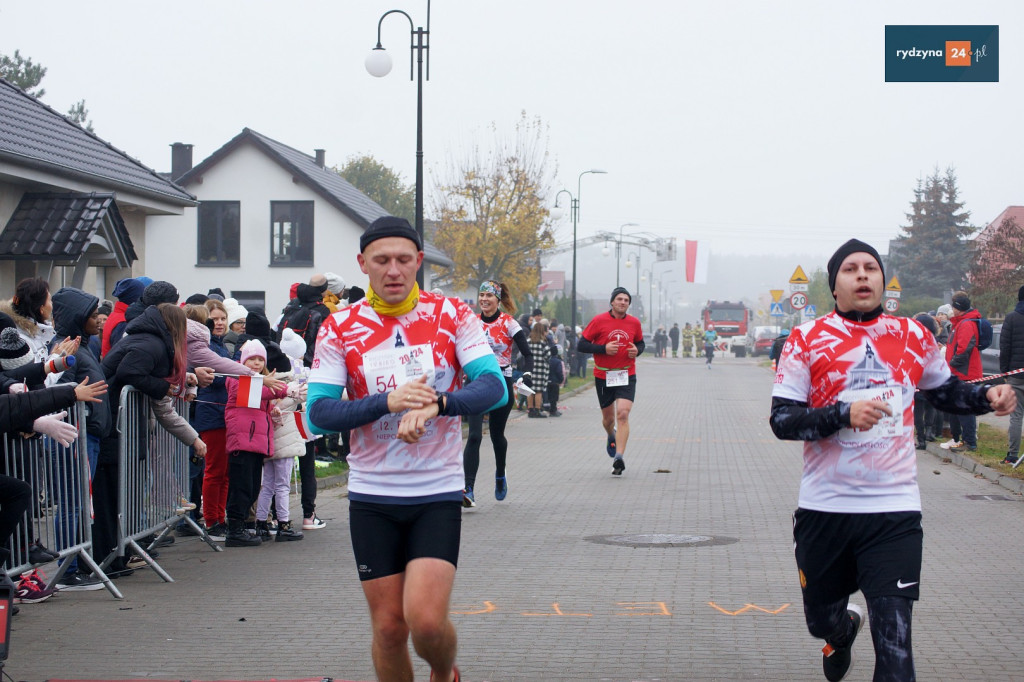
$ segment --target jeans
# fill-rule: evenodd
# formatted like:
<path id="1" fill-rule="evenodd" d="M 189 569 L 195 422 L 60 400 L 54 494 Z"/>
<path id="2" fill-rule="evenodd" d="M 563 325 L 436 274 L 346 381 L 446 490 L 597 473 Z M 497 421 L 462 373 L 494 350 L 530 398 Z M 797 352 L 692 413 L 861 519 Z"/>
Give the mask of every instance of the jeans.
<path id="1" fill-rule="evenodd" d="M 967 447 L 973 449 L 977 447 L 977 426 L 976 415 L 971 414 L 969 415 L 956 415 L 960 425 L 962 433 L 962 440 Z"/>
<path id="2" fill-rule="evenodd" d="M 56 545 L 55 549 L 59 551 L 85 541 L 80 526 L 81 506 L 80 501 L 82 488 L 78 456 L 77 443 L 66 449 L 48 437 L 46 448 L 50 461 L 49 475 L 50 479 L 50 493 L 57 506 L 54 522 Z M 90 479 L 94 478 L 99 457 L 100 438 L 87 433 L 86 440 Z M 77 558 L 72 558 L 66 573 L 71 574 L 78 570 Z"/>
<path id="3" fill-rule="evenodd" d="M 1019 456 L 1022 427 L 1022 422 L 1024 422 L 1024 379 L 1017 375 L 1007 378 L 1007 383 L 1012 386 L 1017 398 L 1017 404 L 1015 409 L 1010 418 L 1008 432 L 1008 443 L 1007 454 L 1015 457 Z"/>

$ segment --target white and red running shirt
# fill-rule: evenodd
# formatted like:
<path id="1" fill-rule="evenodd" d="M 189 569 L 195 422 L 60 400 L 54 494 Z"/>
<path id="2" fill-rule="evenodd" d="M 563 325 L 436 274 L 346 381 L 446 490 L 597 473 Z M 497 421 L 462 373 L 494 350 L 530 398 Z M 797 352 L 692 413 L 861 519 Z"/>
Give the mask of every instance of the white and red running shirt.
<path id="1" fill-rule="evenodd" d="M 490 322 L 482 320 L 483 327 L 489 345 L 495 356 L 504 376 L 511 376 L 511 352 L 514 344 L 513 337 L 523 329 L 515 318 L 504 312 L 499 312 L 498 317 Z"/>
<path id="2" fill-rule="evenodd" d="M 428 382 L 437 392 L 450 392 L 462 387 L 462 369 L 475 360 L 492 356 L 478 317 L 461 301 L 422 291 L 417 304 L 410 313 L 397 317 L 379 315 L 365 300 L 330 315 L 320 328 L 309 381 L 345 387 L 351 400 L 359 400 L 372 394 L 385 393 L 425 373 L 429 376 Z M 404 412 L 388 414 L 353 431 L 349 463 L 349 490 L 357 494 L 397 497 L 417 497 L 459 491 L 464 487 L 461 419 L 457 416 L 440 416 L 427 421 L 426 432 L 414 445 L 397 439 L 397 429 Z"/>
<path id="3" fill-rule="evenodd" d="M 811 408 L 827 407 L 839 401 L 850 403 L 868 398 L 888 401 L 895 415 L 864 431 L 846 427 L 824 439 L 804 441 L 804 463 L 799 495 L 799 508 L 829 512 L 870 513 L 893 511 L 921 511 L 920 496 L 917 484 L 916 454 L 913 436 L 913 403 L 915 388 L 932 389 L 941 386 L 951 374 L 932 334 L 915 321 L 884 314 L 868 322 L 851 321 L 834 312 L 795 328 L 789 336 L 778 365 L 772 396 L 802 402 Z"/>

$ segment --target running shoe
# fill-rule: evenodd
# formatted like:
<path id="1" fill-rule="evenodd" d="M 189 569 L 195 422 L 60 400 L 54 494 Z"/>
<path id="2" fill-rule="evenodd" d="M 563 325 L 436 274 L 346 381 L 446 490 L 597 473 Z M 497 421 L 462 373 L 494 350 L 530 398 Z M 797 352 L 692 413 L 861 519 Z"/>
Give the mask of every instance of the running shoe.
<path id="1" fill-rule="evenodd" d="M 502 502 L 507 496 L 508 488 L 506 477 L 502 476 L 503 477 L 496 477 L 495 486 L 495 499 Z"/>
<path id="2" fill-rule="evenodd" d="M 948 442 L 941 443 L 939 447 L 946 450 L 950 450 L 951 448 L 958 447 L 962 446 L 962 442 L 952 439 L 951 438 Z"/>
<path id="3" fill-rule="evenodd" d="M 66 574 L 58 581 L 56 586 L 59 591 L 91 591 L 103 589 L 104 586 L 102 581 L 84 573 L 77 572 Z"/>
<path id="4" fill-rule="evenodd" d="M 616 453 L 616 445 L 614 431 L 613 434 L 607 437 L 607 442 L 606 449 L 607 453 L 610 457 L 614 457 Z"/>
<path id="5" fill-rule="evenodd" d="M 474 493 L 471 486 L 467 486 L 463 493 L 462 507 L 467 508 L 472 508 L 476 506 L 475 503 Z"/>
<path id="6" fill-rule="evenodd" d="M 846 677 L 852 666 L 853 659 L 852 654 L 852 646 L 863 624 L 863 613 L 859 606 L 852 604 L 848 604 L 847 615 L 853 623 L 853 632 L 847 645 L 841 648 L 837 648 L 827 642 L 822 650 L 823 656 L 823 671 L 827 680 L 831 682 L 838 682 Z"/>
<path id="7" fill-rule="evenodd" d="M 453 674 L 454 672 L 453 682 L 462 682 L 462 680 L 458 667 L 453 666 Z M 434 679 L 433 671 L 431 671 L 430 682 L 435 682 L 435 677 Z"/>
<path id="8" fill-rule="evenodd" d="M 303 518 L 302 530 L 315 530 L 324 528 L 328 524 L 315 515 Z"/>
<path id="9" fill-rule="evenodd" d="M 23 577 L 18 581 L 14 599 L 15 604 L 32 603 L 38 603 L 46 600 L 53 596 L 55 589 L 39 585 L 28 577 Z"/>
<path id="10" fill-rule="evenodd" d="M 614 458 L 612 474 L 620 477 L 622 473 L 625 469 L 624 459 L 622 457 Z"/>

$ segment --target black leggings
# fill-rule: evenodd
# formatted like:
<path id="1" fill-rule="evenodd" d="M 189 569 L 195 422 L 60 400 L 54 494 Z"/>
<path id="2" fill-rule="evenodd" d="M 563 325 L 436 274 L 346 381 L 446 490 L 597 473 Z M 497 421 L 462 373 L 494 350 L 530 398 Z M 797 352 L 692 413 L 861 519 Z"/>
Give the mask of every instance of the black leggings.
<path id="1" fill-rule="evenodd" d="M 505 404 L 489 412 L 489 432 L 495 455 L 496 465 L 496 478 L 505 476 L 507 449 L 508 444 L 504 434 L 507 421 L 515 401 L 511 377 L 505 378 L 509 398 Z M 465 485 L 469 488 L 475 487 L 475 481 L 479 466 L 482 431 L 483 415 L 468 415 L 466 419 L 469 427 L 468 436 L 464 452 Z"/>
<path id="2" fill-rule="evenodd" d="M 875 655 L 874 682 L 902 681 L 911 682 L 915 679 L 911 638 L 911 627 L 913 600 L 907 597 L 893 596 L 866 598 Z M 851 621 L 846 617 L 848 598 L 826 605 L 803 605 L 809 632 L 815 637 L 824 639 L 835 647 L 847 646 L 853 633 Z"/>
<path id="3" fill-rule="evenodd" d="M 32 501 L 32 487 L 24 481 L 10 476 L 0 475 L 0 564 L 5 563 L 10 559 L 11 554 L 10 543 L 16 529 L 21 522 Z"/>

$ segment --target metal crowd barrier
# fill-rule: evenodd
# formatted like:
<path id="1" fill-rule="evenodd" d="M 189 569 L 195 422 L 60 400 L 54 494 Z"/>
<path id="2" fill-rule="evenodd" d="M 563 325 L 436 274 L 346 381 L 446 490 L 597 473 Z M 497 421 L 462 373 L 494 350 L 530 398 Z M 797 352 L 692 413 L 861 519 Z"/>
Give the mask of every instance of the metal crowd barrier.
<path id="1" fill-rule="evenodd" d="M 5 568 L 8 575 L 15 576 L 49 562 L 33 563 L 30 558 L 31 547 L 36 542 L 60 554 L 57 572 L 49 581 L 50 586 L 58 581 L 75 561 L 82 564 L 100 580 L 115 597 L 122 597 L 117 589 L 92 558 L 90 473 L 85 428 L 79 428 L 78 439 L 66 448 L 47 437 L 12 434 L 3 437 L 2 473 L 28 482 L 32 489 L 32 503 L 14 534 L 9 548 L 11 552 Z M 65 420 L 76 426 L 85 422 L 85 405 L 77 402 Z"/>
<path id="2" fill-rule="evenodd" d="M 149 398 L 131 386 L 122 388 L 117 425 L 119 436 L 118 542 L 116 547 L 99 565 L 105 569 L 117 556 L 134 554 L 140 557 L 166 582 L 174 582 L 172 578 L 148 551 L 153 549 L 181 523 L 189 524 L 213 551 L 223 551 L 210 538 L 205 529 L 194 521 L 182 504 L 188 501 L 190 448 L 159 425 L 153 415 Z M 173 401 L 175 413 L 187 419 L 187 402 L 179 399 Z M 139 540 L 154 537 L 144 549 Z"/>

